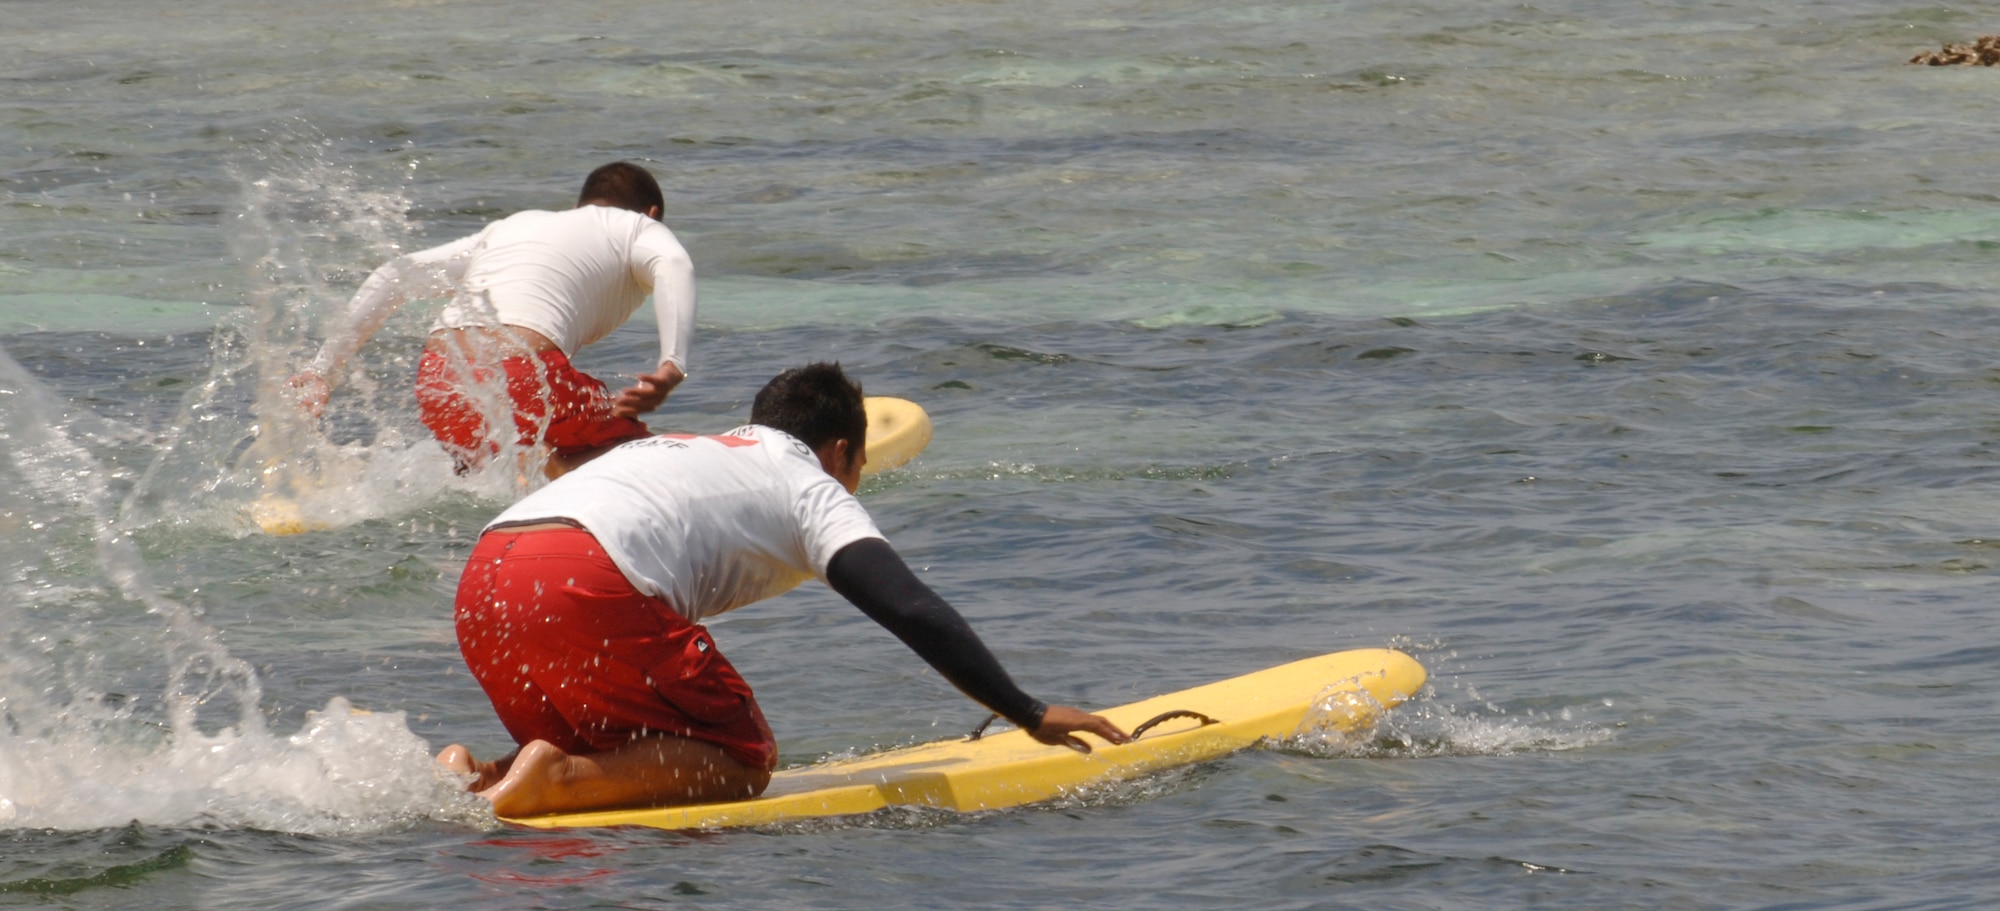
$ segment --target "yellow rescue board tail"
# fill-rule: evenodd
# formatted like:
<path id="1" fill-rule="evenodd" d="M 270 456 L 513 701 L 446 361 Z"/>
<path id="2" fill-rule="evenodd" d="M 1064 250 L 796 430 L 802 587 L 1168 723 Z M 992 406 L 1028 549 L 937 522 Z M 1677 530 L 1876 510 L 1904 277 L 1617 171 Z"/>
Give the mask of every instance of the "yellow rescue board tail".
<path id="1" fill-rule="evenodd" d="M 276 493 L 267 493 L 251 504 L 251 516 L 264 533 L 274 536 L 287 536 L 331 528 L 331 523 L 307 514 L 298 501 Z"/>
<path id="2" fill-rule="evenodd" d="M 1421 665 L 1402 651 L 1366 648 L 1329 654 L 1099 712 L 1128 732 L 1165 714 L 1170 716 L 1127 745 L 1096 744 L 1091 755 L 1042 744 L 1015 730 L 971 740 L 944 741 L 779 771 L 764 794 L 753 800 L 680 807 L 580 813 L 506 820 L 540 828 L 634 825 L 671 829 L 721 828 L 873 812 L 895 804 L 937 807 L 964 812 L 1005 808 L 1050 799 L 1082 788 L 1219 757 L 1260 743 L 1317 731 L 1350 731 L 1365 727 L 1423 687 L 1427 675 Z"/>
<path id="3" fill-rule="evenodd" d="M 902 466 L 926 448 L 932 437 L 931 421 L 923 408 L 912 401 L 890 397 L 867 397 L 863 400 L 867 415 L 866 446 L 867 460 L 863 467 L 863 474 L 872 474 Z"/>

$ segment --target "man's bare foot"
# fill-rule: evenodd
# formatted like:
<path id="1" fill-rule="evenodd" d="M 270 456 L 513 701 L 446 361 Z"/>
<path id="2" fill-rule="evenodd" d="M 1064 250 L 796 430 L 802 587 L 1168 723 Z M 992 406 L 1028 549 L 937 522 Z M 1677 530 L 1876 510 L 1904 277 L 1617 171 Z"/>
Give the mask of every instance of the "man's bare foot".
<path id="1" fill-rule="evenodd" d="M 473 758 L 468 750 L 461 745 L 454 744 L 447 747 L 438 754 L 436 758 L 437 763 L 456 773 L 467 775 L 476 774 L 476 769 Z"/>
<path id="2" fill-rule="evenodd" d="M 495 813 L 501 816 L 524 816 L 555 812 L 565 809 L 556 795 L 567 775 L 566 765 L 571 757 L 547 741 L 534 740 L 515 753 L 514 760 L 504 774 L 481 788 L 475 784 L 474 791 L 494 805 Z"/>
<path id="3" fill-rule="evenodd" d="M 468 749 L 459 744 L 453 744 L 441 751 L 436 758 L 438 764 L 457 774 L 474 776 L 473 781 L 467 786 L 467 790 L 477 792 L 490 787 L 504 775 L 511 756 L 496 762 L 481 762 L 475 759 Z"/>

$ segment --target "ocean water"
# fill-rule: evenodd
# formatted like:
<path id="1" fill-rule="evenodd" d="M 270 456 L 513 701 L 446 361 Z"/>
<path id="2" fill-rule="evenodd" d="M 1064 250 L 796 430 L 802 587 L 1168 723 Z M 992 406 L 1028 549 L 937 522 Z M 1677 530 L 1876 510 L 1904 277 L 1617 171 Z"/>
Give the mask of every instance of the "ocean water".
<path id="1" fill-rule="evenodd" d="M 1991 69 L 1907 66 L 1911 55 L 1999 29 L 2000 7 L 1777 2 L 1196 4 L 1175 0 L 599 3 L 115 4 L 0 2 L 0 906 L 79 908 L 1047 908 L 1990 908 L 1999 898 L 2000 632 L 1991 603 L 2000 556 L 1999 177 Z M 1427 665 L 1431 685 L 1362 737 L 1307 737 L 1040 806 L 972 815 L 916 811 L 724 833 L 512 829 L 431 769 L 430 755 L 452 741 L 492 754 L 510 746 L 455 652 L 448 602 L 476 529 L 521 491 L 505 472 L 459 479 L 415 419 L 408 374 L 435 305 L 411 305 L 373 341 L 320 425 L 280 408 L 274 389 L 373 265 L 527 207 L 563 207 L 590 166 L 625 157 L 655 170 L 701 282 L 693 377 L 651 421 L 657 429 L 716 431 L 739 423 L 764 378 L 807 359 L 838 358 L 874 392 L 919 400 L 937 424 L 926 454 L 862 488 L 883 530 L 1039 697 L 1101 707 L 1339 648 L 1398 646 Z M 717 640 L 758 690 L 789 764 L 960 734 L 984 715 L 860 614 L 812 584 L 716 622 Z M 579 358 L 615 384 L 646 364 L 655 345 L 644 315 Z M 261 535 L 249 507 L 269 482 L 298 495 L 318 531 Z"/>

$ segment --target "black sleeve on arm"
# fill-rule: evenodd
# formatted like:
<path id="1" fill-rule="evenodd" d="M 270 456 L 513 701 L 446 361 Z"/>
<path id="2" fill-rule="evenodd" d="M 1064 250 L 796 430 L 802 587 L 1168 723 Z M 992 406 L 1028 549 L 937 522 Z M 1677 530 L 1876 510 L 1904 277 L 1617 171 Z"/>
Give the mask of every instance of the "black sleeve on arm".
<path id="1" fill-rule="evenodd" d="M 885 539 L 866 538 L 839 549 L 828 565 L 827 577 L 830 587 L 896 636 L 960 690 L 1024 730 L 1035 730 L 1048 707 L 1024 693 L 1012 680 L 958 611 L 919 580 Z"/>

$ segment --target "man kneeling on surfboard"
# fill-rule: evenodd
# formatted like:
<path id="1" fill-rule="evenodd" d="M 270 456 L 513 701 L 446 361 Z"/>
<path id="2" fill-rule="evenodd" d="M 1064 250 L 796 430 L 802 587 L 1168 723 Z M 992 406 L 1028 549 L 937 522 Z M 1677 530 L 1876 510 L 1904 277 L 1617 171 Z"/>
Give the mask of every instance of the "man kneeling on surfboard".
<path id="1" fill-rule="evenodd" d="M 833 363 L 788 370 L 768 383 L 754 400 L 750 424 L 720 436 L 664 435 L 624 444 L 527 496 L 488 525 L 469 558 L 456 598 L 457 634 L 465 659 L 520 749 L 495 762 L 481 762 L 457 744 L 439 753 L 438 762 L 474 777 L 470 786 L 504 816 L 748 799 L 763 792 L 776 765 L 776 743 L 749 687 L 716 648 L 700 620 L 788 591 L 814 575 L 893 633 L 962 691 L 1046 743 L 1088 750 L 1078 731 L 1123 744 L 1127 734 L 1101 716 L 1039 702 L 1020 690 L 958 612 L 913 575 L 853 495 L 866 459 L 863 391 Z"/>

